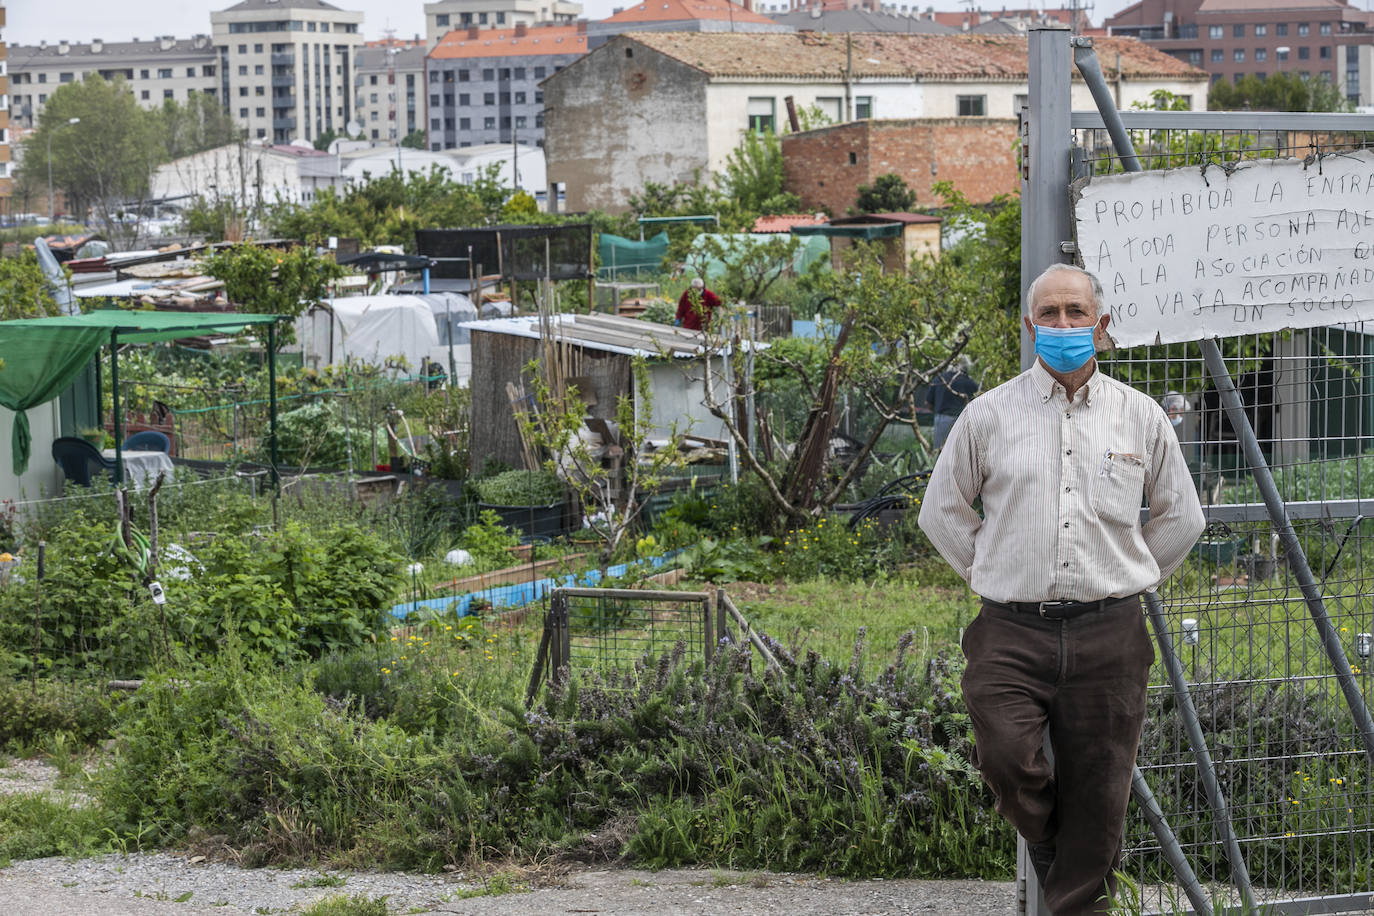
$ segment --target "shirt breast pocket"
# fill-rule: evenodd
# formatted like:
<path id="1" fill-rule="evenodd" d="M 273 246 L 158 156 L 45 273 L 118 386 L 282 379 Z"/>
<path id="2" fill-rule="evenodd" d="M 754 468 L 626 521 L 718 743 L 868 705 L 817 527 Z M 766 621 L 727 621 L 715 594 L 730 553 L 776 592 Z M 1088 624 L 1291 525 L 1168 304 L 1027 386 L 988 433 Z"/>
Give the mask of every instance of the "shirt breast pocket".
<path id="1" fill-rule="evenodd" d="M 1091 506 L 1101 522 L 1129 527 L 1138 522 L 1143 501 L 1145 470 L 1143 463 L 1138 456 L 1110 452 L 1104 457 L 1101 469 L 1094 479 L 1091 494 Z"/>

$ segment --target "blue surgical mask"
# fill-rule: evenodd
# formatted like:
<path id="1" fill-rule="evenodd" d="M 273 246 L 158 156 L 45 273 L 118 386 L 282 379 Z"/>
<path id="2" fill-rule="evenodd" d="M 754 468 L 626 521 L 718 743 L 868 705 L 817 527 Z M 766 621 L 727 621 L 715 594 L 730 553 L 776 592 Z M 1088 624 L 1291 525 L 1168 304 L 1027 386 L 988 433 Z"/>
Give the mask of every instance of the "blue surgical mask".
<path id="1" fill-rule="evenodd" d="M 1050 368 L 1062 373 L 1070 373 L 1084 366 L 1096 353 L 1093 338 L 1094 326 L 1067 328 L 1055 328 L 1036 325 L 1035 346 L 1036 352 Z"/>

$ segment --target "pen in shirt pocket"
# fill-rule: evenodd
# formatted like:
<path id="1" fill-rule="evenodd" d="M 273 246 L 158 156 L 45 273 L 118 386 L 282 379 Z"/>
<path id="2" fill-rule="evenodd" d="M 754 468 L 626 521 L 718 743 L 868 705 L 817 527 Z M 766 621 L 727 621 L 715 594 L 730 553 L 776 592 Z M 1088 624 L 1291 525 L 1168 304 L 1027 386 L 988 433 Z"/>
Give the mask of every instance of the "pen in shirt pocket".
<path id="1" fill-rule="evenodd" d="M 1113 476 L 1114 469 L 1118 463 L 1128 466 L 1139 467 L 1143 466 L 1143 459 L 1137 454 L 1116 451 L 1109 449 L 1105 451 L 1103 460 L 1098 476 L 1109 478 Z"/>

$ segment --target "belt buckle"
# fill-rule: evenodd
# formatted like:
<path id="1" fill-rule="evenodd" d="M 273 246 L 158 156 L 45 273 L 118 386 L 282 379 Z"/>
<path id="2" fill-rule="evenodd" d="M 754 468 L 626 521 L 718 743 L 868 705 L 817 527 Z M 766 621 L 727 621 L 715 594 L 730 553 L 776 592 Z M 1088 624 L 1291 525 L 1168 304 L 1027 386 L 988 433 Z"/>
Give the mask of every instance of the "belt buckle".
<path id="1" fill-rule="evenodd" d="M 1056 600 L 1054 601 L 1042 601 L 1038 603 L 1038 612 L 1042 619 L 1059 619 L 1046 617 L 1046 607 L 1057 608 L 1069 603 L 1062 600 Z"/>

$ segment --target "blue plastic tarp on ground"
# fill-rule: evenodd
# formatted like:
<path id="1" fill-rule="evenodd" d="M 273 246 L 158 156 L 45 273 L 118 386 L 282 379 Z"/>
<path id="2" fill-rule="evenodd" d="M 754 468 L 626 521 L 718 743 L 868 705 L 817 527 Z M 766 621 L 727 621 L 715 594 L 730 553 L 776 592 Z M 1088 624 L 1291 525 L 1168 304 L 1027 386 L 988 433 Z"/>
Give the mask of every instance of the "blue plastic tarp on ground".
<path id="1" fill-rule="evenodd" d="M 404 602 L 393 606 L 390 613 L 395 619 L 404 620 L 411 614 L 422 609 L 441 613 L 452 610 L 459 618 L 472 613 L 471 604 L 476 599 L 488 600 L 492 607 L 518 607 L 535 602 L 557 587 L 596 586 L 604 577 L 600 570 L 594 569 L 580 574 L 570 574 L 562 577 L 538 579 L 532 582 L 500 586 L 464 595 Z M 673 551 L 667 554 L 642 560 L 634 563 L 622 563 L 607 568 L 605 575 L 613 578 L 625 575 L 632 567 L 660 568 L 681 551 Z"/>

